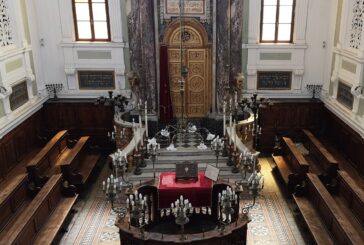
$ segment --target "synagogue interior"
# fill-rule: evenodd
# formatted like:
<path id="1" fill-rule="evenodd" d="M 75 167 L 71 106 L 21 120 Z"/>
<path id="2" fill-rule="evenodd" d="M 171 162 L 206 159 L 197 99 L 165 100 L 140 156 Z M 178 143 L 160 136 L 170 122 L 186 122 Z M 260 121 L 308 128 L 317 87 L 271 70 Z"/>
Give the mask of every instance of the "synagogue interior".
<path id="1" fill-rule="evenodd" d="M 157 245 L 180 244 L 203 245 L 364 244 L 364 0 L 0 0 L 0 244 L 28 245 L 33 244 Z"/>

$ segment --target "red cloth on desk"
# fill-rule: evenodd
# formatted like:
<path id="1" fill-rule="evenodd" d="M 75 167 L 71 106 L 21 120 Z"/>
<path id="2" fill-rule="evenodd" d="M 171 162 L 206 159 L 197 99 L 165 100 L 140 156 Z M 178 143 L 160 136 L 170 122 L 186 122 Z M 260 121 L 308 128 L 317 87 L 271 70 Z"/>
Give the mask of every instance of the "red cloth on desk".
<path id="1" fill-rule="evenodd" d="M 159 208 L 169 208 L 180 196 L 181 194 L 185 199 L 189 199 L 193 207 L 211 206 L 212 190 L 212 182 L 210 179 L 206 178 L 204 172 L 199 172 L 198 180 L 189 182 L 176 182 L 176 172 L 164 172 L 160 174 L 159 189 Z"/>

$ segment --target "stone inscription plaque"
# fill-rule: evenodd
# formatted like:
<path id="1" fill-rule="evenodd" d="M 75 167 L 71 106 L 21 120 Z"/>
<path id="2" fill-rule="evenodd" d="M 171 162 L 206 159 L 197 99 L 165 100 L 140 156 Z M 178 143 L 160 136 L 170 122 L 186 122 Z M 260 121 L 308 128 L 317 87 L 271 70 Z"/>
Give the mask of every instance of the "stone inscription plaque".
<path id="1" fill-rule="evenodd" d="M 286 72 L 266 71 L 261 71 L 259 72 L 258 73 L 257 86 L 258 90 L 289 90 L 291 87 L 292 72 Z"/>
<path id="2" fill-rule="evenodd" d="M 97 90 L 111 90 L 115 88 L 115 80 L 114 71 L 78 71 L 79 87 L 80 89 Z"/>
<path id="3" fill-rule="evenodd" d="M 341 82 L 339 82 L 338 87 L 337 100 L 346 107 L 352 111 L 354 98 L 352 93 L 351 92 L 351 87 Z"/>
<path id="4" fill-rule="evenodd" d="M 184 12 L 185 15 L 204 15 L 205 13 L 205 0 L 188 0 L 183 4 L 185 5 Z M 180 11 L 179 2 L 181 1 L 177 0 L 165 0 L 165 13 L 168 15 L 179 15 Z"/>
<path id="5" fill-rule="evenodd" d="M 10 106 L 12 111 L 13 111 L 18 108 L 24 104 L 28 101 L 28 93 L 26 81 L 24 81 L 12 87 L 12 93 L 10 96 Z"/>

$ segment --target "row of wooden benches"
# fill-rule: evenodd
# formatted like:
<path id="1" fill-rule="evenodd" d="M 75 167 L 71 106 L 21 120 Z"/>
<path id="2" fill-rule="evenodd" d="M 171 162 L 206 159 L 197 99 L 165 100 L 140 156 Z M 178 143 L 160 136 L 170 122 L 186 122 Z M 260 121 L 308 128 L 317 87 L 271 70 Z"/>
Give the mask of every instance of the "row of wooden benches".
<path id="1" fill-rule="evenodd" d="M 295 143 L 289 138 L 283 137 L 282 146 L 278 154 L 273 156 L 277 169 L 288 188 L 293 194 L 295 202 L 311 234 L 314 241 L 318 244 L 364 244 L 364 192 L 350 176 L 347 172 L 339 170 L 339 163 L 335 158 L 319 140 L 309 130 L 303 130 L 303 144 L 310 154 L 304 156 Z"/>
<path id="2" fill-rule="evenodd" d="M 67 142 L 67 131 L 65 130 L 57 133 L 29 162 L 26 166 L 19 166 L 20 170 L 16 171 L 17 175 L 13 175 L 0 184 L 0 244 L 51 244 L 71 210 L 78 196 L 76 186 L 81 187 L 85 184 L 97 162 L 100 156 L 98 153 L 89 152 L 88 147 L 89 136 L 81 137 L 75 144 L 71 146 Z"/>

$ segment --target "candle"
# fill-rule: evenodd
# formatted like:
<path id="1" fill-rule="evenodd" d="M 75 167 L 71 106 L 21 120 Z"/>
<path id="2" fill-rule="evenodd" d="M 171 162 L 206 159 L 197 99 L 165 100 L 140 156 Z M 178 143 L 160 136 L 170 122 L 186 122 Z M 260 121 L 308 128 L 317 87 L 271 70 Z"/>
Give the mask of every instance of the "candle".
<path id="1" fill-rule="evenodd" d="M 105 191 L 105 185 L 106 187 L 105 181 L 103 181 L 103 191 Z"/>
<path id="2" fill-rule="evenodd" d="M 226 110 L 226 103 L 224 100 L 223 109 L 223 135 L 225 136 L 226 135 L 225 131 L 226 127 L 225 129 L 226 126 L 225 124 L 226 122 L 226 114 L 225 116 Z"/>
<path id="3" fill-rule="evenodd" d="M 233 126 L 232 125 L 232 115 L 230 111 L 229 122 L 229 127 Z"/>
<path id="4" fill-rule="evenodd" d="M 146 135 L 147 139 L 148 137 L 148 116 L 147 113 L 148 115 L 147 108 L 147 101 L 145 101 L 145 121 Z"/>
<path id="5" fill-rule="evenodd" d="M 237 91 L 235 91 L 235 106 L 237 109 Z"/>
<path id="6" fill-rule="evenodd" d="M 234 119 L 234 126 L 233 124 L 234 132 L 234 151 L 236 151 L 237 142 L 236 139 L 236 134 L 237 136 L 236 131 L 236 122 Z"/>
<path id="7" fill-rule="evenodd" d="M 141 145 L 142 147 L 144 143 L 143 142 L 143 134 L 141 126 L 139 130 L 140 136 L 139 134 L 140 137 Z"/>

